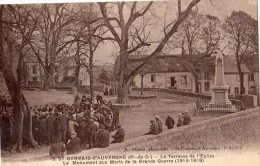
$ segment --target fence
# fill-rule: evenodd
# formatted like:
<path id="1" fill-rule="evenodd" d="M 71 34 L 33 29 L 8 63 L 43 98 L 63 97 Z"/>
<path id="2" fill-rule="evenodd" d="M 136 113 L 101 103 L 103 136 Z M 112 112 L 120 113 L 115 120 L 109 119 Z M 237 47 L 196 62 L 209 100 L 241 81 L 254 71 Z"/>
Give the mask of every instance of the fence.
<path id="1" fill-rule="evenodd" d="M 231 100 L 231 105 L 230 103 L 212 104 L 211 105 L 210 100 L 206 99 L 199 98 L 196 103 L 196 107 L 195 114 L 202 114 L 208 112 L 213 112 L 228 113 L 237 112 L 243 110 L 244 110 L 243 103 L 241 100 Z"/>

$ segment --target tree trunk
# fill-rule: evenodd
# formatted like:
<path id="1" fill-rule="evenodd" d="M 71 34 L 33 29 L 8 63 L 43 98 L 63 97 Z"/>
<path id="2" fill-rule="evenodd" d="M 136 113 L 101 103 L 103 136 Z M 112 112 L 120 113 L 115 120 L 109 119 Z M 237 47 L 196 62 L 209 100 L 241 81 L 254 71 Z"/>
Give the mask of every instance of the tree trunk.
<path id="1" fill-rule="evenodd" d="M 20 152 L 24 151 L 23 150 L 23 136 L 29 138 L 29 143 L 35 147 L 37 146 L 37 144 L 34 140 L 32 134 L 32 127 L 27 128 L 29 129 L 27 133 L 24 133 L 24 126 L 26 126 L 31 125 L 32 121 L 31 120 L 33 119 L 29 118 L 29 121 L 25 121 L 25 124 L 24 121 L 24 113 L 26 109 L 24 107 L 24 103 L 25 99 L 23 96 L 20 85 L 16 79 L 12 71 L 12 65 L 9 57 L 11 54 L 10 52 L 13 50 L 9 50 L 9 56 L 5 54 L 4 47 L 4 43 L 3 36 L 4 32 L 3 25 L 3 14 L 4 6 L 1 6 L 0 9 L 0 52 L 1 62 L 3 65 L 2 70 L 3 68 L 3 75 L 12 99 L 13 109 L 14 118 L 13 135 L 13 145 L 11 149 L 11 152 L 15 152 L 16 149 Z M 27 107 L 26 106 L 28 112 L 28 105 Z"/>
<path id="2" fill-rule="evenodd" d="M 244 76 L 241 69 L 241 65 L 237 65 L 239 74 L 240 90 L 240 95 L 245 94 L 244 81 Z"/>
<path id="3" fill-rule="evenodd" d="M 23 107 L 25 111 L 24 112 L 24 138 L 22 139 L 26 140 L 26 142 L 27 144 L 32 146 L 34 148 L 38 147 L 38 144 L 34 139 L 32 131 L 32 113 L 28 106 L 28 104 L 25 100 L 24 98 Z"/>
<path id="4" fill-rule="evenodd" d="M 195 89 L 195 93 L 200 93 L 199 84 L 198 80 L 198 76 L 195 74 L 193 74 L 194 78 Z"/>
<path id="5" fill-rule="evenodd" d="M 77 87 L 78 89 L 79 85 L 79 78 L 80 68 L 80 64 L 77 64 L 76 62 L 75 73 L 75 84 L 74 82 L 75 87 Z"/>
<path id="6" fill-rule="evenodd" d="M 81 67 L 80 64 L 80 56 L 79 51 L 80 53 L 80 48 L 79 41 L 77 41 L 77 48 L 75 58 L 76 67 L 75 70 L 75 87 L 79 88 L 79 81 L 80 67 Z"/>
<path id="7" fill-rule="evenodd" d="M 94 65 L 90 64 L 89 69 L 89 75 L 90 79 L 89 77 L 90 81 L 90 94 L 92 100 L 94 97 L 94 81 L 93 70 L 93 66 Z"/>
<path id="8" fill-rule="evenodd" d="M 118 94 L 117 103 L 123 104 L 127 104 L 129 101 L 129 86 L 132 81 L 133 80 L 135 75 L 133 75 L 126 80 L 125 79 L 123 76 L 122 72 L 121 75 L 119 79 L 118 90 Z"/>
<path id="9" fill-rule="evenodd" d="M 24 57 L 22 53 L 19 53 L 18 65 L 17 70 L 17 76 L 18 84 L 20 85 L 24 85 L 25 83 L 25 79 L 23 78 L 25 78 L 24 63 Z"/>
<path id="10" fill-rule="evenodd" d="M 145 75 L 141 74 L 141 95 L 143 95 L 143 80 L 144 76 Z"/>
<path id="11" fill-rule="evenodd" d="M 128 86 L 129 85 L 125 84 L 122 86 L 119 85 L 118 90 L 118 94 L 117 103 L 123 104 L 127 104 L 129 101 L 128 90 Z"/>
<path id="12" fill-rule="evenodd" d="M 12 72 L 11 67 L 10 65 L 5 65 L 4 70 L 4 77 L 9 91 L 11 96 L 13 105 L 14 121 L 14 127 L 13 134 L 14 144 L 11 149 L 12 154 L 13 153 L 17 150 L 18 152 L 22 152 L 23 150 L 23 141 L 27 138 L 26 143 L 30 144 L 33 147 L 37 147 L 37 143 L 34 139 L 32 133 L 32 122 L 30 110 L 29 110 L 27 105 L 25 105 L 26 101 L 21 90 L 21 88 Z M 25 128 L 26 130 L 23 129 Z"/>
<path id="13" fill-rule="evenodd" d="M 53 80 L 53 69 L 50 69 L 52 68 L 48 66 L 46 69 L 45 73 L 45 77 L 44 81 L 43 90 L 47 91 L 50 90 L 51 84 Z"/>

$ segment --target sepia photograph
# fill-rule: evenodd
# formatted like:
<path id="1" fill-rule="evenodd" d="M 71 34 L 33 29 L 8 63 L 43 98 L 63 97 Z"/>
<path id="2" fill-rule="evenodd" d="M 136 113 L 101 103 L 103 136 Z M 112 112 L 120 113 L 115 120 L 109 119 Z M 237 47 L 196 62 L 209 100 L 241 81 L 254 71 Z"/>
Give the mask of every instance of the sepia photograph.
<path id="1" fill-rule="evenodd" d="M 0 157 L 2 166 L 37 166 L 53 165 L 62 166 L 105 165 L 190 166 L 260 166 L 259 56 L 258 11 L 258 0 L 188 0 L 136 1 L 63 1 L 55 2 L 27 1 L 14 2 L 10 1 L 0 2 Z"/>

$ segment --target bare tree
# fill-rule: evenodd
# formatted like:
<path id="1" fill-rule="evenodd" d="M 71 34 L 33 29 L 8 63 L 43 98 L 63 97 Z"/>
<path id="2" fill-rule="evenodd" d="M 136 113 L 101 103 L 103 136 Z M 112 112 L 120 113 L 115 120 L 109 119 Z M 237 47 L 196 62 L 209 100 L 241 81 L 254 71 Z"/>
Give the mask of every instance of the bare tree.
<path id="1" fill-rule="evenodd" d="M 30 45 L 40 64 L 42 68 L 43 67 L 45 75 L 44 82 L 44 90 L 48 90 L 52 84 L 55 70 L 55 65 L 57 61 L 59 55 L 64 57 L 63 50 L 70 49 L 72 44 L 75 41 L 67 36 L 67 31 L 71 26 L 75 19 L 72 14 L 71 16 L 70 8 L 68 4 L 43 4 L 38 6 L 39 17 L 34 19 L 38 19 L 37 30 L 38 30 L 34 41 L 30 41 Z"/>
<path id="2" fill-rule="evenodd" d="M 204 16 L 205 15 L 199 14 L 196 10 L 190 13 L 188 18 L 183 22 L 179 28 L 178 32 L 173 36 L 169 44 L 173 49 L 179 49 L 181 52 L 181 56 L 176 57 L 181 59 L 180 64 L 184 66 L 189 72 L 191 72 L 194 78 L 195 88 L 195 92 L 199 93 L 199 84 L 198 80 L 201 73 L 207 71 L 206 69 L 208 66 L 211 55 L 218 51 L 219 51 L 219 45 L 222 39 L 220 27 L 220 20 L 213 16 L 208 15 Z"/>
<path id="3" fill-rule="evenodd" d="M 13 45 L 8 45 L 8 53 L 4 48 L 5 43 L 3 39 L 3 34 L 8 33 L 9 37 L 10 36 L 14 35 L 12 30 L 11 32 L 9 27 L 4 29 L 4 25 L 10 26 L 9 18 L 4 20 L 4 11 L 9 11 L 2 5 L 0 8 L 0 49 L 1 64 L 3 64 L 3 71 L 5 80 L 12 99 L 14 119 L 15 123 L 14 124 L 14 129 L 13 133 L 14 139 L 14 143 L 11 149 L 11 152 L 15 152 L 16 149 L 20 152 L 24 151 L 23 150 L 23 144 L 25 140 L 29 144 L 34 147 L 37 147 L 37 143 L 34 139 L 32 133 L 32 117 L 30 109 L 28 108 L 28 104 L 24 96 L 19 83 L 16 78 L 12 70 L 12 66 L 10 58 L 11 54 L 13 53 L 15 49 L 11 46 Z"/>
<path id="4" fill-rule="evenodd" d="M 254 19 L 246 13 L 241 11 L 235 12 L 234 10 L 231 15 L 228 17 L 226 19 L 223 27 L 225 31 L 228 35 L 230 43 L 230 48 L 235 56 L 236 60 L 236 63 L 239 75 L 240 85 L 240 94 L 244 94 L 245 93 L 244 82 L 244 74 L 242 70 L 242 65 L 245 61 L 248 58 L 252 55 L 258 52 L 256 47 L 255 46 L 257 42 L 253 42 L 256 41 L 252 36 L 257 36 L 257 27 L 256 29 L 254 25 L 256 21 L 255 19 Z"/>
<path id="5" fill-rule="evenodd" d="M 29 42 L 33 37 L 33 33 L 35 32 L 37 21 L 31 17 L 32 11 L 33 10 L 32 6 L 28 5 L 9 5 L 10 17 L 13 18 L 11 25 L 10 23 L 10 28 L 14 29 L 14 33 L 19 40 L 16 40 L 17 50 L 16 50 L 19 54 L 17 70 L 17 77 L 19 84 L 24 84 L 26 73 L 24 63 L 24 59 L 29 50 Z"/>
<path id="6" fill-rule="evenodd" d="M 150 9 L 153 3 L 154 2 L 148 2 L 148 4 L 142 4 L 142 7 L 138 7 L 138 2 L 134 2 L 127 5 L 131 5 L 128 17 L 126 16 L 127 12 L 123 12 L 126 7 L 126 2 L 119 2 L 115 4 L 118 12 L 117 14 L 108 12 L 108 3 L 99 3 L 100 9 L 103 17 L 107 26 L 112 34 L 113 38 L 118 45 L 119 49 L 119 73 L 117 73 L 118 77 L 118 96 L 117 103 L 128 103 L 128 88 L 135 75 L 139 73 L 153 57 L 157 56 L 162 50 L 167 42 L 170 38 L 177 30 L 178 26 L 185 20 L 191 11 L 194 6 L 200 2 L 200 0 L 192 0 L 188 5 L 188 7 L 182 12 L 178 12 L 181 14 L 176 18 L 177 19 L 168 26 L 170 27 L 165 33 L 165 35 L 162 39 L 159 44 L 152 53 L 148 56 L 144 62 L 143 62 L 129 73 L 127 73 L 128 63 L 128 58 L 130 54 L 145 46 L 149 46 L 151 44 L 146 40 L 148 39 L 147 35 L 142 35 L 143 28 L 139 28 L 134 27 L 134 24 L 138 19 L 143 17 Z M 137 43 L 131 47 L 130 47 L 133 40 Z M 132 36 L 135 38 L 130 37 L 131 32 L 135 32 Z"/>
<path id="7" fill-rule="evenodd" d="M 85 67 L 89 75 L 90 83 L 90 93 L 92 99 L 94 96 L 94 59 L 95 53 L 98 48 L 102 42 L 106 40 L 110 40 L 112 39 L 108 37 L 104 38 L 103 36 L 108 32 L 103 28 L 105 24 L 104 25 L 103 18 L 101 17 L 96 4 L 92 3 L 88 3 L 90 4 L 82 5 L 78 6 L 77 19 L 77 23 L 78 29 L 75 30 L 75 32 L 74 36 L 77 43 L 76 63 L 77 69 L 76 67 L 75 77 L 78 72 L 79 72 L 79 68 L 82 64 Z M 85 61 L 83 60 L 84 58 L 82 57 L 85 57 Z"/>

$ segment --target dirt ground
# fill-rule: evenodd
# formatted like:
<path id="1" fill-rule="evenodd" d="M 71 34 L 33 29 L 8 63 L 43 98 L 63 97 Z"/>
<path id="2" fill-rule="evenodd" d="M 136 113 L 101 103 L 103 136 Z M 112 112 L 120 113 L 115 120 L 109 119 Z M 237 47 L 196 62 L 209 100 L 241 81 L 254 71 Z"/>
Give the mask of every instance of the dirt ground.
<path id="1" fill-rule="evenodd" d="M 138 108 L 134 108 L 120 111 L 120 122 L 126 133 L 125 139 L 129 139 L 137 137 L 145 134 L 149 130 L 150 120 L 153 119 L 157 115 L 159 115 L 164 125 L 167 115 L 171 115 L 177 124 L 177 115 L 187 110 L 189 111 L 192 116 L 192 123 L 205 120 L 214 117 L 214 115 L 204 116 L 193 116 L 193 111 L 195 107 L 196 98 L 181 96 L 159 92 L 144 92 L 147 94 L 155 94 L 157 98 L 147 99 L 138 99 L 130 100 L 130 103 L 141 103 L 142 107 Z M 66 103 L 71 104 L 74 99 L 74 95 L 69 92 L 65 91 L 54 91 L 54 90 L 46 92 L 46 91 L 35 90 L 33 91 L 23 91 L 28 101 L 30 106 L 37 105 L 53 104 L 62 103 Z M 34 155 L 39 155 L 48 153 L 49 148 L 44 146 L 39 149 L 30 149 L 23 153 L 17 154 L 11 154 L 8 152 L 2 152 L 2 157 L 12 157 L 23 158 L 23 156 Z M 116 100 L 116 96 L 105 96 L 104 98 L 113 102 Z M 165 125 L 162 130 L 167 130 Z M 111 132 L 111 136 L 116 132 Z M 135 93 L 140 93 L 138 92 L 132 92 Z"/>

